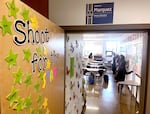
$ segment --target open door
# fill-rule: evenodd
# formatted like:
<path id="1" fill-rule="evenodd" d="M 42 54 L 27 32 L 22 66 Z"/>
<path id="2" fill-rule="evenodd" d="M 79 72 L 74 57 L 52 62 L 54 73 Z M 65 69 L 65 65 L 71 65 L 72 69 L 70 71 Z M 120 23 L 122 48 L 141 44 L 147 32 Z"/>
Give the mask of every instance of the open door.
<path id="1" fill-rule="evenodd" d="M 139 107 L 137 108 L 136 106 L 135 111 L 135 113 L 142 114 L 146 113 L 145 112 L 145 109 L 146 103 L 149 104 L 149 102 L 144 101 L 150 97 L 147 97 L 146 95 L 148 90 L 146 87 L 148 86 L 149 88 L 148 83 L 150 81 L 147 81 L 148 76 L 147 71 L 148 66 L 147 62 L 148 58 L 148 34 L 149 32 L 143 27 L 143 28 L 139 26 L 129 26 L 125 25 L 121 27 L 122 26 L 104 25 L 99 25 L 97 26 L 89 26 L 91 27 L 83 26 L 71 26 L 61 27 L 64 28 L 66 30 L 66 34 L 75 34 L 75 37 L 71 36 L 75 43 L 75 40 L 80 37 L 78 35 L 85 36 L 81 34 L 96 34 L 96 37 L 99 37 L 100 41 L 101 42 L 103 42 L 102 41 L 98 35 L 98 33 L 101 34 L 111 34 L 110 36 L 111 41 L 115 41 L 112 39 L 115 39 L 112 34 L 118 33 L 122 33 L 124 34 L 133 32 L 134 34 L 129 35 L 126 39 L 120 38 L 121 40 L 120 49 L 122 49 L 123 46 L 127 46 L 126 50 L 120 50 L 121 51 L 122 51 L 124 55 L 124 51 L 128 55 L 128 59 L 130 59 L 130 63 L 134 63 L 135 67 L 134 67 L 135 69 L 134 70 L 136 74 L 135 77 L 128 77 L 130 78 L 134 78 L 134 80 L 138 81 L 141 83 L 139 88 L 138 89 L 138 93 L 136 99 L 137 97 L 135 104 L 137 101 Z M 90 45 L 88 45 L 85 49 L 89 48 L 90 50 L 88 53 L 84 52 L 83 51 L 83 55 L 89 56 L 87 55 L 92 51 L 93 53 L 95 49 L 98 49 L 98 52 L 102 50 L 100 49 L 99 48 L 101 43 L 100 43 L 98 44 L 98 40 L 95 40 L 95 44 L 90 47 Z M 90 44 L 92 43 L 91 40 L 87 38 L 87 40 L 89 43 Z M 136 96 L 135 93 L 136 92 L 133 92 L 133 96 Z M 71 109 L 72 108 L 68 108 L 70 112 Z M 98 46 L 99 47 L 96 47 L 96 43 Z M 97 110 L 98 109 L 94 107 L 94 109 L 95 109 Z M 71 38 L 68 39 L 71 41 Z M 106 38 L 104 38 L 105 40 L 106 43 Z M 90 39 L 94 39 L 93 37 Z M 69 46 L 71 47 L 71 43 Z M 112 45 L 110 45 L 111 47 L 112 49 Z M 83 45 L 83 49 L 84 51 L 84 47 Z M 94 50 L 91 49 L 93 47 Z M 102 53 L 104 52 L 106 51 L 102 51 Z M 115 110 L 117 109 L 112 108 Z M 86 43 L 82 43 L 85 44 L 87 44 Z M 135 29 L 136 31 L 133 30 Z M 139 29 L 138 31 L 136 30 Z M 119 31 L 122 30 L 124 31 Z M 133 56 L 134 54 L 134 58 Z"/>

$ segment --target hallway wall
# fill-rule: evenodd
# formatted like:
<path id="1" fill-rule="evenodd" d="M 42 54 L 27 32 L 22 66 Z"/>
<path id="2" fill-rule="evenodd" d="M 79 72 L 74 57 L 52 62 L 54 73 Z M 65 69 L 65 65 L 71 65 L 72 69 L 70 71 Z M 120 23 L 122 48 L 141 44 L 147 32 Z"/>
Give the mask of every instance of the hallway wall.
<path id="1" fill-rule="evenodd" d="M 50 0 L 49 5 L 49 18 L 53 21 L 59 25 L 63 26 L 64 25 L 85 25 L 86 21 L 86 4 L 89 3 L 99 3 L 114 2 L 114 19 L 113 24 L 126 24 L 145 23 L 150 23 L 150 14 L 149 16 L 150 6 L 149 8 L 150 1 L 148 0 L 91 0 L 61 0 L 63 1 L 57 0 Z"/>
<path id="2" fill-rule="evenodd" d="M 82 110 L 82 107 L 84 103 L 83 100 L 82 92 L 83 94 L 82 73 L 82 34 L 67 34 L 66 41 L 66 65 L 65 88 L 65 114 L 81 114 Z"/>
<path id="3" fill-rule="evenodd" d="M 55 114 L 64 114 L 64 87 L 65 89 L 64 80 L 64 30 L 59 27 L 55 24 L 47 19 L 43 16 L 23 3 L 19 0 L 11 0 L 7 1 L 5 0 L 1 0 L 0 3 L 1 3 L 0 7 L 1 11 L 0 16 L 0 82 L 0 114 L 50 114 L 48 113 Z"/>

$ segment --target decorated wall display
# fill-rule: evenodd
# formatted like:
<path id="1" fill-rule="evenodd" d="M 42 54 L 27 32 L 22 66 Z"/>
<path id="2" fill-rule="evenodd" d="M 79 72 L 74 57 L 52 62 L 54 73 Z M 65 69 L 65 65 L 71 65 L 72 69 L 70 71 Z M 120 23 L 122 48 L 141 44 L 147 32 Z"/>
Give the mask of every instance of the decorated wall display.
<path id="1" fill-rule="evenodd" d="M 0 16 L 0 63 L 0 104 L 1 114 L 64 114 L 64 53 L 64 31 L 59 27 L 23 3 L 19 0 L 1 0 L 1 4 L 0 7 L 1 11 Z"/>
<path id="2" fill-rule="evenodd" d="M 144 33 L 134 33 L 130 35 L 126 38 L 125 37 L 121 43 L 120 51 L 123 51 L 120 53 L 125 55 L 127 60 L 129 63 L 129 70 L 134 70 L 137 74 L 141 76 L 141 72 L 142 58 L 143 41 L 144 37 L 145 39 L 146 34 L 147 33 L 142 32 Z"/>
<path id="3" fill-rule="evenodd" d="M 66 84 L 65 91 L 65 114 L 81 114 L 81 113 L 83 109 L 84 102 L 83 93 L 82 74 L 82 52 L 83 48 L 82 46 L 83 42 L 81 36 L 83 35 L 71 34 L 67 34 L 66 39 L 66 75 L 65 86 Z"/>
<path id="4" fill-rule="evenodd" d="M 141 77 L 138 77 L 132 73 L 132 74 L 126 76 L 127 81 L 128 80 L 132 80 L 138 82 L 136 83 L 141 83 L 141 78 L 142 78 L 141 74 L 142 60 L 142 56 L 143 44 L 143 40 L 146 36 L 147 38 L 147 33 L 143 32 L 139 33 L 133 33 L 126 38 L 125 37 L 121 43 L 122 48 L 123 52 L 122 50 L 121 54 L 124 54 L 126 58 L 128 68 L 127 66 L 127 70 L 129 71 L 133 71 Z M 137 90 L 138 91 L 137 96 L 137 100 L 139 103 L 140 99 L 140 92 L 141 91 Z M 134 93 L 133 91 L 134 96 L 136 96 L 136 88 L 133 88 Z"/>

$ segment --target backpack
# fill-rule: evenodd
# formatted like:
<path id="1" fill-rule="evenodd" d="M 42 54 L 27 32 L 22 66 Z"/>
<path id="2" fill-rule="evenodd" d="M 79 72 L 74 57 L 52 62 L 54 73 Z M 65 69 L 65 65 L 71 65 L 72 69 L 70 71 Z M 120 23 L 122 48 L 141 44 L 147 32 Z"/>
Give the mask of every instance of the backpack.
<path id="1" fill-rule="evenodd" d="M 109 79 L 108 75 L 104 75 L 104 82 L 107 83 L 108 83 Z"/>

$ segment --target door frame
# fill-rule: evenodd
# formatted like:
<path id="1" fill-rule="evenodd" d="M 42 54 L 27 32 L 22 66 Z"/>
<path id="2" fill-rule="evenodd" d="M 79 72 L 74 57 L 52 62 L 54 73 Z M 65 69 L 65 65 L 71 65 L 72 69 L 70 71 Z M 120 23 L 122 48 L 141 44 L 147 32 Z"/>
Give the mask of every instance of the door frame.
<path id="1" fill-rule="evenodd" d="M 142 59 L 141 80 L 140 97 L 140 114 L 148 114 L 150 113 L 150 109 L 148 108 L 150 101 L 150 91 L 149 93 L 150 86 L 150 82 L 147 80 L 150 80 L 150 73 L 148 69 L 150 69 L 149 67 L 150 63 L 150 58 L 149 60 L 150 52 L 150 24 L 121 24 L 113 25 L 109 24 L 111 25 L 89 25 L 71 26 L 61 26 L 65 31 L 65 33 L 97 33 L 118 33 L 135 32 L 147 32 L 148 36 L 147 34 L 148 37 L 143 39 L 143 48 Z"/>

